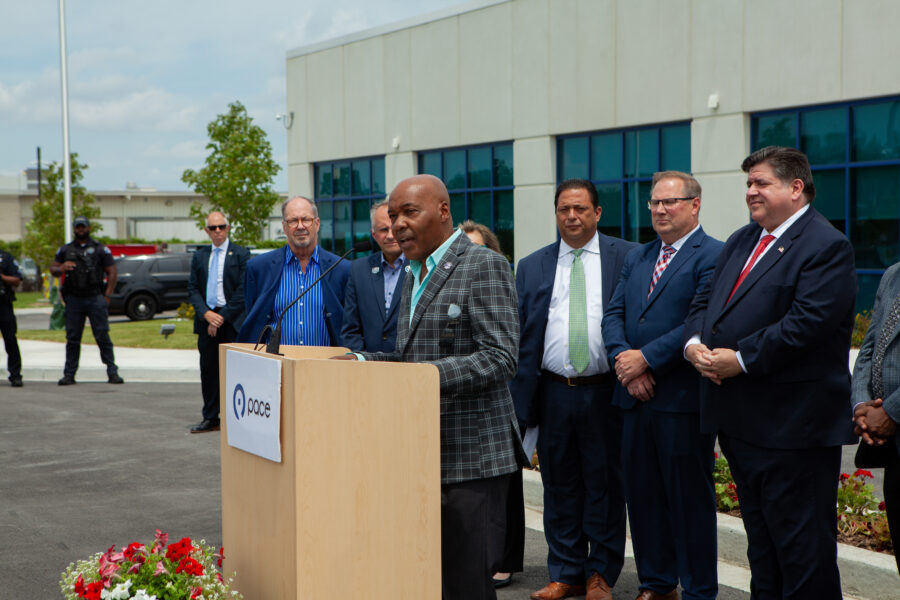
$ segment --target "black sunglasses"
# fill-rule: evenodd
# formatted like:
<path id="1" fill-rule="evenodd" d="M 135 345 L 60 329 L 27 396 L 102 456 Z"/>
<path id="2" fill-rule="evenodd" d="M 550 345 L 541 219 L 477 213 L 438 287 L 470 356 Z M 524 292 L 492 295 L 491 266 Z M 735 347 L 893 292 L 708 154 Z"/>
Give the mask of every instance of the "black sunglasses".
<path id="1" fill-rule="evenodd" d="M 211 231 L 220 230 L 225 230 L 228 225 L 226 224 L 222 224 L 220 225 L 209 225 L 208 224 L 207 229 Z"/>

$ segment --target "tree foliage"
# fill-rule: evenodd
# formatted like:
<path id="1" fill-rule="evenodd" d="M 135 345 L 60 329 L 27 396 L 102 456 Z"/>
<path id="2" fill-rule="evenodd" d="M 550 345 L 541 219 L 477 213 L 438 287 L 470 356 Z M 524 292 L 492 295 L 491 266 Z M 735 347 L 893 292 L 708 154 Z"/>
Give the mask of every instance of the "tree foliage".
<path id="1" fill-rule="evenodd" d="M 230 104 L 228 112 L 217 116 L 207 127 L 210 142 L 206 147 L 210 152 L 206 159 L 205 166 L 198 171 L 189 169 L 184 171 L 181 179 L 196 192 L 205 196 L 209 202 L 209 207 L 199 202 L 192 205 L 190 212 L 201 228 L 205 225 L 205 216 L 212 210 L 222 211 L 232 226 L 231 236 L 237 243 L 252 244 L 261 240 L 272 209 L 279 199 L 271 184 L 280 167 L 272 158 L 272 149 L 263 129 L 255 125 L 242 104 L 237 101 Z"/>
<path id="2" fill-rule="evenodd" d="M 41 185 L 41 199 L 32 206 L 33 218 L 26 225 L 26 234 L 23 241 L 24 254 L 34 259 L 43 272 L 47 270 L 59 247 L 71 240 L 65 240 L 64 213 L 64 165 L 52 162 L 46 172 L 46 178 Z M 103 228 L 96 220 L 100 215 L 100 209 L 96 204 L 96 198 L 80 184 L 84 172 L 88 167 L 77 160 L 77 153 L 70 154 L 71 170 L 72 218 L 85 215 L 91 221 L 91 234 L 99 232 Z"/>

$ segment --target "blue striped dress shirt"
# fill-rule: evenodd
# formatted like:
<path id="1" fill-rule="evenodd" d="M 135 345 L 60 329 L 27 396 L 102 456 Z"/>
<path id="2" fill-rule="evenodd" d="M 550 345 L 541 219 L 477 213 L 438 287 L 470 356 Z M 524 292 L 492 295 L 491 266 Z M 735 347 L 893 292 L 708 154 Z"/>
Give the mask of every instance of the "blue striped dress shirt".
<path id="1" fill-rule="evenodd" d="M 289 310 L 282 323 L 282 344 L 295 345 L 330 346 L 330 340 L 324 317 L 324 303 L 322 289 L 322 282 L 320 282 Z M 291 252 L 289 247 L 285 249 L 285 260 L 280 285 L 275 300 L 272 327 L 276 324 L 285 307 L 320 276 L 321 270 L 319 264 L 319 247 L 316 246 L 304 273 L 296 256 Z"/>

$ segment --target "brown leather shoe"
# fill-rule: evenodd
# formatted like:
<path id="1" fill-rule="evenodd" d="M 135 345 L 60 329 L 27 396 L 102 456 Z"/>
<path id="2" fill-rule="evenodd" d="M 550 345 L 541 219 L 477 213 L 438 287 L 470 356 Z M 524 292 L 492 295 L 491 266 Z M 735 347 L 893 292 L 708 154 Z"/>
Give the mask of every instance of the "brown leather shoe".
<path id="1" fill-rule="evenodd" d="M 587 587 L 586 600 L 612 600 L 613 597 L 609 586 L 604 578 L 597 573 L 593 573 L 587 581 Z"/>
<path id="2" fill-rule="evenodd" d="M 585 594 L 585 586 L 567 584 L 560 582 L 551 582 L 548 585 L 534 593 L 529 597 L 533 600 L 559 600 L 573 596 L 579 596 Z"/>
<path id="3" fill-rule="evenodd" d="M 648 589 L 641 589 L 639 594 L 635 600 L 678 600 L 678 596 L 677 587 L 666 594 L 662 594 Z"/>

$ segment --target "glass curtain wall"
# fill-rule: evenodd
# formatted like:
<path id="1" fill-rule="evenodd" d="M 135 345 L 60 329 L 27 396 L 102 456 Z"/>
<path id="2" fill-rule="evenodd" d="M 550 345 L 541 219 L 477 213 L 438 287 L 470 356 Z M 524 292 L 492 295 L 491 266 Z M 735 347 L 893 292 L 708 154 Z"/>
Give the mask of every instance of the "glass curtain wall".
<path id="1" fill-rule="evenodd" d="M 315 197 L 321 222 L 319 234 L 319 243 L 321 247 L 337 254 L 342 254 L 351 248 L 355 242 L 370 238 L 370 223 L 369 212 L 371 205 L 385 198 L 385 170 L 383 157 L 371 157 L 319 163 L 315 164 Z M 368 253 L 357 253 L 358 257 Z"/>

